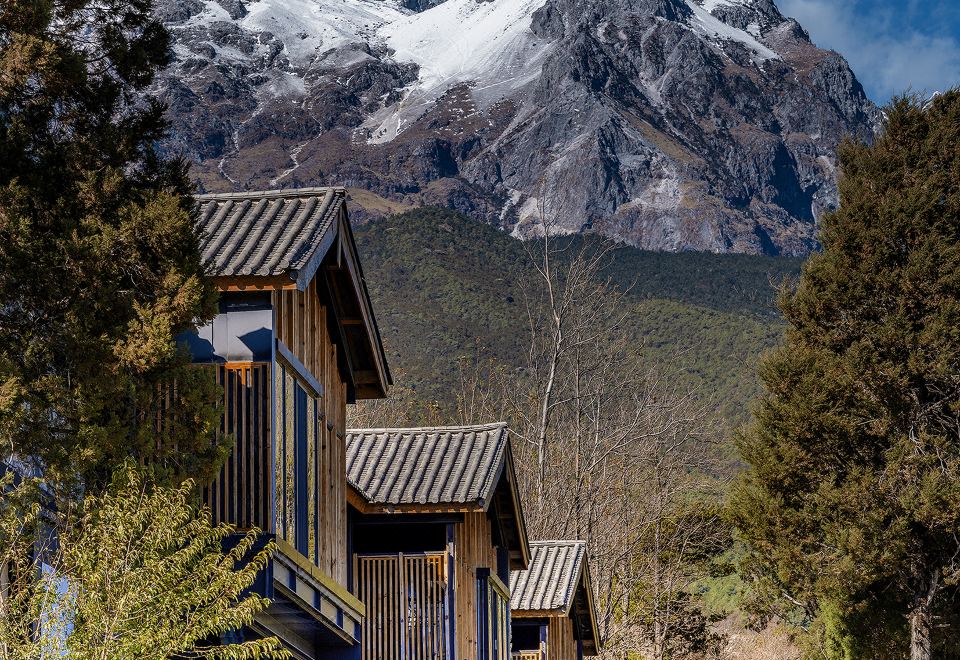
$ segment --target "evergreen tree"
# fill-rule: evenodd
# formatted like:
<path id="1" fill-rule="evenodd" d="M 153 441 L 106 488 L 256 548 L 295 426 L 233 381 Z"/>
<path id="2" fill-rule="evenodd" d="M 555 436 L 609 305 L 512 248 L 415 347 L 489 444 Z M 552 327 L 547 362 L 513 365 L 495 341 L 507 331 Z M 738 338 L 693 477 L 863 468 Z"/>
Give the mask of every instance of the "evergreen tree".
<path id="1" fill-rule="evenodd" d="M 207 374 L 189 368 L 173 341 L 174 335 L 215 314 L 215 291 L 203 272 L 185 163 L 158 155 L 155 145 L 166 129 L 162 106 L 144 93 L 170 54 L 169 34 L 151 15 L 152 0 L 6 0 L 0 4 L 0 439 L 3 453 L 38 460 L 48 481 L 65 483 L 79 479 L 88 489 L 106 485 L 114 467 L 128 457 L 150 462 L 161 478 L 207 477 L 224 455 L 224 447 L 213 444 L 216 388 Z M 177 398 L 168 400 L 168 383 L 176 383 Z"/>
<path id="2" fill-rule="evenodd" d="M 810 258 L 795 289 L 782 294 L 781 305 L 789 325 L 784 346 L 765 359 L 760 370 L 766 391 L 738 445 L 750 468 L 733 492 L 731 508 L 736 524 L 754 551 L 748 566 L 769 590 L 818 616 L 828 654 L 834 657 L 895 657 L 930 658 L 935 646 L 948 644 L 959 632 L 950 625 L 960 571 L 960 92 L 950 91 L 925 104 L 914 98 L 896 99 L 888 109 L 886 131 L 873 145 L 847 144 L 841 149 L 840 208 L 822 222 L 823 253 Z"/>

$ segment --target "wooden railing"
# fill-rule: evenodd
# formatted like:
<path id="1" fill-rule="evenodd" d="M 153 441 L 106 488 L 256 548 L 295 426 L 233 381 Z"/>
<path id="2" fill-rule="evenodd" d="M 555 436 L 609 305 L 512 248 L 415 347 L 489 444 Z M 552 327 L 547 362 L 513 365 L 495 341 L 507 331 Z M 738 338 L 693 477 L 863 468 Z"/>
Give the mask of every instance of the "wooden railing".
<path id="1" fill-rule="evenodd" d="M 512 655 L 512 660 L 542 660 L 542 656 L 540 651 L 522 651 L 520 652 L 514 652 Z"/>
<path id="2" fill-rule="evenodd" d="M 446 553 L 405 554 L 355 556 L 356 595 L 366 606 L 362 640 L 362 660 L 443 660 L 446 656 L 447 633 L 449 624 L 447 601 L 448 578 Z"/>

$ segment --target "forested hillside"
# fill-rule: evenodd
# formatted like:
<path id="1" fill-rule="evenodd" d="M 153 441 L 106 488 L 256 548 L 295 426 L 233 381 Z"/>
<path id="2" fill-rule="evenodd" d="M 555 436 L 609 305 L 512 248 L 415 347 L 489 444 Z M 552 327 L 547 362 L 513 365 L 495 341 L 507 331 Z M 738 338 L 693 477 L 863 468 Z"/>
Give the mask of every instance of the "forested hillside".
<path id="1" fill-rule="evenodd" d="M 528 343 L 523 284 L 531 266 L 523 244 L 500 230 L 447 210 L 427 208 L 372 222 L 357 229 L 356 236 L 392 368 L 399 374 L 400 384 L 415 388 L 422 400 L 437 401 L 450 410 L 459 378 L 458 358 L 488 356 L 517 365 Z M 760 354 L 779 340 L 782 324 L 775 307 L 775 283 L 798 275 L 802 261 L 795 259 L 699 253 L 655 253 L 624 246 L 614 251 L 606 273 L 620 288 L 629 291 L 631 332 L 649 360 L 669 363 L 679 378 L 713 401 L 729 422 L 743 421 L 751 399 L 759 391 L 754 367 Z M 572 254 L 580 241 L 595 239 L 570 238 Z"/>

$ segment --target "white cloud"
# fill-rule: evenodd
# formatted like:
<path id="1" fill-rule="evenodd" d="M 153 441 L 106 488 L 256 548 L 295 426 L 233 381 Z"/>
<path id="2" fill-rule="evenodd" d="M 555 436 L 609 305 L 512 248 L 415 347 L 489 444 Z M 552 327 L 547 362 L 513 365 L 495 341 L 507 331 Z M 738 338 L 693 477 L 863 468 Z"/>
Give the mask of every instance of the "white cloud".
<path id="1" fill-rule="evenodd" d="M 875 11 L 858 14 L 854 3 L 831 0 L 779 0 L 781 12 L 797 19 L 810 33 L 812 38 L 819 46 L 833 49 L 845 56 L 871 97 L 878 102 L 885 102 L 893 95 L 911 89 L 916 92 L 927 94 L 960 85 L 960 42 L 948 34 L 928 34 L 903 24 L 907 11 Z"/>

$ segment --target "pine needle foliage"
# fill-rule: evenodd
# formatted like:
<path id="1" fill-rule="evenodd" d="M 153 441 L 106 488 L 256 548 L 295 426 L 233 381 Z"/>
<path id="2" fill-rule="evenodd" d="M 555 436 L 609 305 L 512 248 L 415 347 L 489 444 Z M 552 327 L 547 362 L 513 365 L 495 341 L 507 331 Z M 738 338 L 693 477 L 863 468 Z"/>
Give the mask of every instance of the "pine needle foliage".
<path id="1" fill-rule="evenodd" d="M 188 358 L 177 350 L 173 337 L 216 314 L 215 292 L 202 263 L 186 164 L 179 159 L 163 159 L 154 148 L 166 129 L 162 106 L 148 97 L 146 90 L 170 56 L 170 36 L 152 14 L 152 0 L 4 0 L 0 5 L 0 444 L 2 451 L 37 460 L 49 483 L 77 481 L 89 489 L 107 486 L 113 469 L 131 456 L 151 465 L 158 475 L 178 484 L 183 477 L 209 478 L 227 450 L 213 443 L 216 389 L 209 376 L 187 368 Z M 178 398 L 166 402 L 164 384 L 177 383 Z M 156 425 L 161 410 L 168 424 Z"/>
<path id="2" fill-rule="evenodd" d="M 0 505 L 0 558 L 13 568 L 7 575 L 13 577 L 0 604 L 0 657 L 7 659 L 55 657 L 71 660 L 165 660 L 172 657 L 235 660 L 289 657 L 274 638 L 234 644 L 219 644 L 222 635 L 250 624 L 255 614 L 268 606 L 266 599 L 246 593 L 274 550 L 271 544 L 259 548 L 257 530 L 239 536 L 229 525 L 212 526 L 209 512 L 191 505 L 193 485 L 189 480 L 176 488 L 148 486 L 140 471 L 128 465 L 119 469 L 111 486 L 101 494 L 86 497 L 78 515 L 51 516 L 30 494 L 38 491 L 27 482 L 15 488 L 7 480 L 7 494 Z M 57 543 L 43 543 L 56 533 Z"/>
<path id="3" fill-rule="evenodd" d="M 823 221 L 822 253 L 809 259 L 795 288 L 783 292 L 780 303 L 789 325 L 783 347 L 766 357 L 760 371 L 765 390 L 751 424 L 738 445 L 750 468 L 733 492 L 730 513 L 753 551 L 746 568 L 771 599 L 806 612 L 820 636 L 818 654 L 840 658 L 926 658 L 958 637 L 954 602 L 960 573 L 960 243 L 960 91 L 951 91 L 928 103 L 909 97 L 897 99 L 887 110 L 887 130 L 872 146 L 848 142 L 841 150 L 840 208 Z"/>

